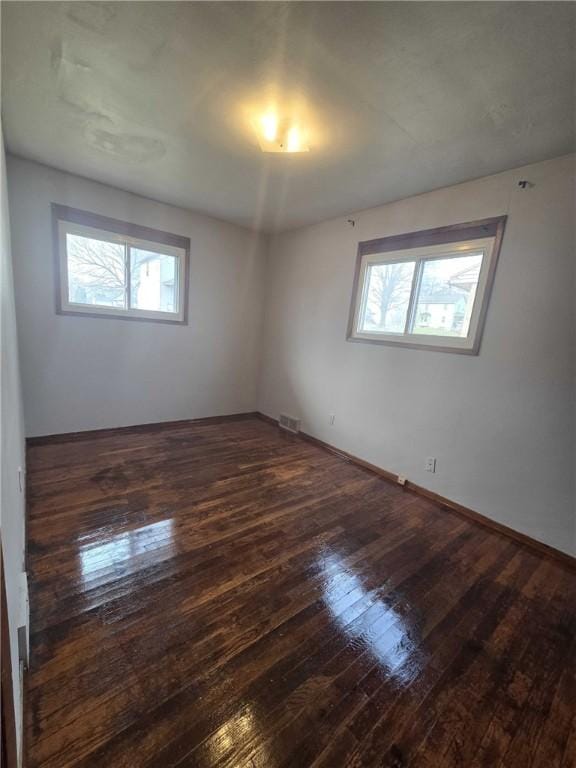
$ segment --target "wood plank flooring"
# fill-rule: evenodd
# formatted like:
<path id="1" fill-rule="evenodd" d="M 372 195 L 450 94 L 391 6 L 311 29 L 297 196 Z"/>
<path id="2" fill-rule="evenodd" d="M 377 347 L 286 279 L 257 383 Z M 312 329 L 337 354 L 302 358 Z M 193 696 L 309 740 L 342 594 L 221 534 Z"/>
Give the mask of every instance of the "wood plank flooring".
<path id="1" fill-rule="evenodd" d="M 576 763 L 576 573 L 565 566 L 440 507 L 256 418 L 215 423 L 193 423 L 91 436 L 29 447 L 29 567 L 31 580 L 32 656 L 28 685 L 27 733 L 29 766 L 131 768 L 182 766 L 230 768 L 377 767 L 388 768 L 573 768 Z"/>

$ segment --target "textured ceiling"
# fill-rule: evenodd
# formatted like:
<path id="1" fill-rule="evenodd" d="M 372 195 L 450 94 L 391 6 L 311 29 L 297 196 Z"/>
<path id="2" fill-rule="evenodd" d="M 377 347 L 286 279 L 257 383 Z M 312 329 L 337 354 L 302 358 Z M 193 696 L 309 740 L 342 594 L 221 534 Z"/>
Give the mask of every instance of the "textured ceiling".
<path id="1" fill-rule="evenodd" d="M 297 226 L 572 151 L 575 139 L 575 3 L 549 2 L 406 3 L 320 2 L 291 3 L 133 2 L 91 3 L 9 2 L 2 5 L 2 111 L 8 151 L 163 201 L 209 213 L 220 218 L 270 231 Z M 283 111 L 299 113 L 310 128 L 311 152 L 300 155 L 262 155 L 248 120 L 273 99 Z"/>

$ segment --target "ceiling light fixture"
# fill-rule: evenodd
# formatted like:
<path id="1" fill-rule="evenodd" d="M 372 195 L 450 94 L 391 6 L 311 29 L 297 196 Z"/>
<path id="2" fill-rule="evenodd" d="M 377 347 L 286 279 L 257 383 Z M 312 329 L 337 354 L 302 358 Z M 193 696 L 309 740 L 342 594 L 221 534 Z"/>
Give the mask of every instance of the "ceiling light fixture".
<path id="1" fill-rule="evenodd" d="M 255 128 L 261 150 L 268 153 L 300 153 L 309 151 L 309 147 L 306 143 L 301 127 L 287 119 L 280 120 L 272 111 L 261 116 L 255 122 Z"/>

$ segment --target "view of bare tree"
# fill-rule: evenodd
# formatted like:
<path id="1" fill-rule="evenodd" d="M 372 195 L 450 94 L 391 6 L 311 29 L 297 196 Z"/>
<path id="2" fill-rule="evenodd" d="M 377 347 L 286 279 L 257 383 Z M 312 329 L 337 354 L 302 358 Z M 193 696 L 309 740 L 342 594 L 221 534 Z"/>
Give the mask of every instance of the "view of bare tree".
<path id="1" fill-rule="evenodd" d="M 117 244 L 74 235 L 68 235 L 68 249 L 69 273 L 72 277 L 70 289 L 84 295 L 92 291 L 104 293 L 111 304 L 123 304 L 126 290 L 126 282 L 124 246 Z M 85 300 L 82 295 L 81 300 Z"/>
<path id="2" fill-rule="evenodd" d="M 400 310 L 408 302 L 414 267 L 414 262 L 409 263 L 387 264 L 376 265 L 371 268 L 370 275 L 368 299 L 366 305 L 366 314 L 365 321 L 374 328 L 384 329 L 394 310 Z"/>

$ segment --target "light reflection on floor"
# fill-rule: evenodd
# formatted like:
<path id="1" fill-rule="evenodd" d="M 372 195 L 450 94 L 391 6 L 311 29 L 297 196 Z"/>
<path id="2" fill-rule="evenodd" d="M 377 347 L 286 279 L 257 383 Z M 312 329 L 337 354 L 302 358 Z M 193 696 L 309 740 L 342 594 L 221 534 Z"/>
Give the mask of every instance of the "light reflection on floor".
<path id="1" fill-rule="evenodd" d="M 253 765 L 252 761 L 248 763 L 240 762 L 243 758 L 235 751 L 243 745 L 249 744 L 249 752 L 258 752 L 258 765 L 264 765 L 268 768 L 274 768 L 276 762 L 266 748 L 266 741 L 258 726 L 258 722 L 251 704 L 245 704 L 242 708 L 226 721 L 205 743 L 207 748 L 206 753 L 206 767 L 223 763 L 235 765 L 238 758 L 238 765 Z M 233 757 L 234 763 L 225 763 Z"/>
<path id="2" fill-rule="evenodd" d="M 167 519 L 118 534 L 112 535 L 99 542 L 80 545 L 79 554 L 82 579 L 85 586 L 92 580 L 97 572 L 106 569 L 122 570 L 126 567 L 130 570 L 147 567 L 172 555 L 174 544 L 174 519 Z"/>
<path id="3" fill-rule="evenodd" d="M 324 600 L 335 621 L 347 635 L 362 642 L 391 675 L 403 677 L 403 666 L 409 659 L 415 649 L 404 618 L 391 606 L 384 599 L 373 597 L 369 611 L 365 611 L 354 621 L 343 620 L 342 597 L 353 592 L 358 596 L 358 600 L 370 598 L 372 591 L 365 587 L 360 576 L 344 560 L 337 552 L 329 552 L 322 555 L 320 562 L 325 578 L 324 593 Z"/>

